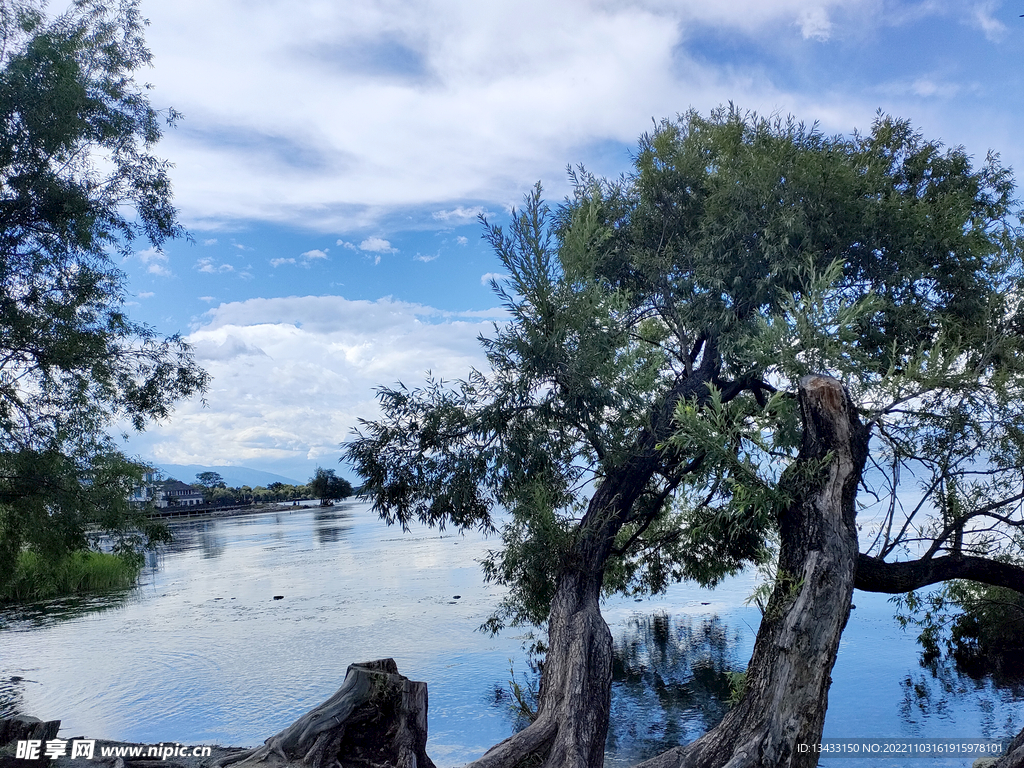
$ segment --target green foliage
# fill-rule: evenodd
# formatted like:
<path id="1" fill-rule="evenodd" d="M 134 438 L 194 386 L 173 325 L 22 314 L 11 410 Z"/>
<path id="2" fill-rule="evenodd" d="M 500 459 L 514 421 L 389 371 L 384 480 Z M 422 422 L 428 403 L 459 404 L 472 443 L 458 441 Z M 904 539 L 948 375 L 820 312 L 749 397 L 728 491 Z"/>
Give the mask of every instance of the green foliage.
<path id="1" fill-rule="evenodd" d="M 0 593 L 0 604 L 32 601 L 129 587 L 135 584 L 141 567 L 141 559 L 130 555 L 117 555 L 89 550 L 76 550 L 56 560 L 49 559 L 35 552 L 29 551 L 21 552 L 15 565 L 14 572 Z"/>
<path id="2" fill-rule="evenodd" d="M 1006 498 L 1024 467 L 1024 290 L 1012 177 L 992 154 L 976 170 L 963 150 L 927 141 L 906 122 L 879 115 L 869 133 L 830 137 L 793 120 L 761 118 L 729 107 L 703 117 L 691 111 L 641 139 L 633 175 L 612 181 L 572 171 L 573 194 L 552 212 L 536 187 L 506 228 L 486 224 L 485 234 L 509 278 L 491 284 L 510 315 L 483 343 L 490 370 L 469 372 L 465 380 L 379 389 L 382 417 L 363 423 L 345 450 L 386 521 L 501 530 L 502 542 L 483 562 L 486 577 L 509 587 L 508 597 L 487 627 L 509 622 L 535 623 L 546 616 L 559 574 L 582 565 L 573 560 L 597 528 L 614 532 L 600 564 L 606 592 L 653 593 L 684 577 L 711 584 L 749 563 L 766 563 L 778 517 L 802 486 L 814 482 L 829 457 L 798 460 L 803 433 L 795 394 L 802 375 L 823 373 L 840 379 L 880 438 L 873 459 L 886 479 L 867 488 L 888 510 L 876 529 L 878 554 L 933 535 L 937 548 L 995 546 L 964 526 L 984 504 Z M 971 500 L 934 527 L 898 520 L 897 486 L 923 464 L 939 479 L 926 497 L 953 481 Z M 610 479 L 629 492 L 598 510 L 588 506 Z M 974 472 L 987 460 L 998 472 Z"/>
<path id="3" fill-rule="evenodd" d="M 212 471 L 197 473 L 196 478 L 197 482 L 208 490 L 212 490 L 218 488 L 226 488 L 226 484 L 220 474 Z"/>
<path id="4" fill-rule="evenodd" d="M 919 629 L 918 642 L 922 646 L 924 661 L 930 662 L 946 656 L 971 669 L 980 667 L 986 670 L 1016 667 L 1018 676 L 1022 670 L 1020 662 L 1024 648 L 1024 595 L 1012 590 L 960 580 L 945 583 L 940 589 L 922 595 L 916 592 L 893 598 L 898 610 L 897 619 L 904 628 L 913 626 Z"/>
<path id="5" fill-rule="evenodd" d="M 729 680 L 730 692 L 727 701 L 730 707 L 735 706 L 742 699 L 746 692 L 747 682 L 747 670 L 741 671 L 732 671 L 726 673 Z"/>
<path id="6" fill-rule="evenodd" d="M 0 589 L 25 546 L 59 562 L 68 551 L 86 546 L 86 531 L 95 525 L 115 530 L 120 546 L 131 548 L 156 531 L 133 523 L 124 499 L 145 468 L 120 456 L 106 430 L 124 423 L 141 430 L 149 420 L 167 417 L 175 400 L 203 391 L 208 380 L 181 337 L 160 338 L 152 328 L 132 322 L 125 314 L 126 278 L 112 258 L 129 255 L 140 238 L 154 248 L 183 234 L 172 203 L 167 164 L 149 152 L 160 136 L 162 118 L 150 105 L 144 88 L 133 80 L 134 71 L 150 63 L 137 3 L 77 0 L 65 14 L 48 20 L 34 2 L 4 2 L 0 18 L 0 285 Z"/>
<path id="7" fill-rule="evenodd" d="M 312 495 L 321 499 L 321 505 L 326 507 L 332 500 L 347 498 L 353 494 L 353 488 L 347 480 L 336 476 L 335 470 L 317 467 L 314 476 L 310 481 L 308 486 Z"/>
<path id="8" fill-rule="evenodd" d="M 511 700 L 509 705 L 517 730 L 520 730 L 536 720 L 538 715 L 539 677 L 535 669 L 532 679 L 525 676 L 522 682 L 516 676 L 514 663 L 510 658 L 508 689 Z"/>

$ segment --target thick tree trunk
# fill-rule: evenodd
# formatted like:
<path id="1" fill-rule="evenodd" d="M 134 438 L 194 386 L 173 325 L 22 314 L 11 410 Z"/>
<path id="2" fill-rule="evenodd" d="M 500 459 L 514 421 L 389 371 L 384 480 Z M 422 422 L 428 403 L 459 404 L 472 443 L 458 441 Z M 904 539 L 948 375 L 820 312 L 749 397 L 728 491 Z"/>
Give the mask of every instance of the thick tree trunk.
<path id="1" fill-rule="evenodd" d="M 795 499 L 780 518 L 781 547 L 776 585 L 762 621 L 747 674 L 746 693 L 718 726 L 689 746 L 674 749 L 641 764 L 642 768 L 814 768 L 818 758 L 814 751 L 802 751 L 799 745 L 813 745 L 820 742 L 831 678 L 840 638 L 849 614 L 858 554 L 854 498 L 866 457 L 869 431 L 860 423 L 842 386 L 834 379 L 819 376 L 802 379 L 799 393 L 805 429 L 800 457 L 787 480 Z M 805 475 L 817 465 L 820 469 L 813 478 Z"/>
<path id="2" fill-rule="evenodd" d="M 600 574 L 578 571 L 562 574 L 549 619 L 549 645 L 542 677 L 537 720 L 521 732 L 498 744 L 466 768 L 514 768 L 518 766 L 543 766 L 547 768 L 598 768 L 602 767 L 610 713 L 612 650 L 612 635 L 599 610 Z"/>
<path id="3" fill-rule="evenodd" d="M 652 411 L 650 425 L 640 432 L 630 456 L 606 475 L 591 498 L 557 582 L 548 622 L 549 637 L 538 704 L 538 718 L 530 726 L 501 743 L 464 768 L 513 768 L 535 766 L 546 768 L 602 768 L 611 703 L 613 637 L 600 612 L 600 599 L 605 567 L 616 537 L 661 466 L 663 455 L 658 446 L 671 436 L 676 405 L 686 399 L 706 400 L 718 365 L 718 353 L 713 343 L 707 342 L 700 367 L 692 375 L 680 378 L 662 402 Z"/>
<path id="4" fill-rule="evenodd" d="M 425 751 L 427 736 L 427 687 L 425 683 L 411 681 L 399 674 L 393 658 L 349 665 L 343 685 L 330 699 L 301 717 L 287 728 L 266 740 L 264 746 L 220 761 L 219 766 L 299 764 L 315 768 L 435 768 Z"/>

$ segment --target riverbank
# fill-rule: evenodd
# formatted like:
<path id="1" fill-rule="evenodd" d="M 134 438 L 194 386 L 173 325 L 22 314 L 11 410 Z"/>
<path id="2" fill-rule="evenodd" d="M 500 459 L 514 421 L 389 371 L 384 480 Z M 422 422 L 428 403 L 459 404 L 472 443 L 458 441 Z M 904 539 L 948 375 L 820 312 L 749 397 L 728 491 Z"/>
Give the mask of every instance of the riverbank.
<path id="1" fill-rule="evenodd" d="M 295 511 L 320 506 L 316 500 L 304 499 L 293 502 L 274 502 L 245 505 L 235 505 L 211 508 L 198 506 L 177 508 L 172 508 L 156 511 L 150 516 L 154 518 L 167 522 L 183 519 L 195 520 L 202 519 L 225 518 L 242 515 L 260 513 L 273 513 L 287 511 Z"/>

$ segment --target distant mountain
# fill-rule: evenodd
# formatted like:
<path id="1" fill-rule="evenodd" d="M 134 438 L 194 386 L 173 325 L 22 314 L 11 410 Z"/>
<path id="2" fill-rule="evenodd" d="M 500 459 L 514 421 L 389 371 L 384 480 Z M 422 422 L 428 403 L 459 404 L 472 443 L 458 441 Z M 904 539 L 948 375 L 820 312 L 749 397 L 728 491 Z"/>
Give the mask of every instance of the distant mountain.
<path id="1" fill-rule="evenodd" d="M 202 472 L 210 471 L 219 473 L 228 487 L 240 487 L 246 485 L 253 487 L 261 486 L 265 487 L 274 482 L 278 482 L 294 485 L 300 485 L 305 482 L 264 471 L 238 466 L 214 466 L 162 464 L 156 465 L 166 477 L 172 477 L 183 482 L 191 484 L 195 482 L 196 475 Z"/>

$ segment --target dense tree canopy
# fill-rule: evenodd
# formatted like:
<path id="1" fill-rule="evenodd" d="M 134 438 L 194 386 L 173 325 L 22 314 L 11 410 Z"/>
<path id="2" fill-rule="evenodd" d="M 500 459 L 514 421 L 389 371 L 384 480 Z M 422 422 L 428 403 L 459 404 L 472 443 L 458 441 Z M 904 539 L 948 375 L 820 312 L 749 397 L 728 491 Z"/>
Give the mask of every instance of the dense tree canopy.
<path id="1" fill-rule="evenodd" d="M 204 390 L 207 378 L 180 337 L 161 338 L 152 328 L 130 321 L 125 312 L 127 277 L 115 266 L 115 258 L 129 256 L 140 242 L 157 249 L 165 240 L 183 235 L 172 202 L 167 163 L 151 154 L 165 120 L 174 121 L 175 113 L 159 114 L 132 75 L 150 60 L 136 3 L 77 0 L 65 14 L 48 20 L 35 2 L 0 3 L 0 423 L 0 574 L 6 574 L 23 544 L 53 556 L 86 545 L 85 530 L 92 522 L 124 535 L 122 543 L 130 548 L 138 543 L 127 515 L 127 495 L 144 470 L 119 452 L 107 432 L 122 422 L 141 430 L 147 421 L 166 417 L 176 400 Z"/>
<path id="2" fill-rule="evenodd" d="M 508 597 L 491 622 L 548 623 L 549 645 L 537 723 L 479 760 L 480 767 L 538 755 L 549 765 L 600 766 L 604 732 L 599 704 L 609 696 L 608 636 L 596 603 L 601 592 L 652 593 L 683 577 L 710 584 L 746 564 L 773 561 L 780 536 L 786 561 L 805 566 L 815 535 L 813 490 L 845 451 L 841 501 L 853 526 L 854 499 L 874 505 L 861 513 L 863 552 L 844 566 L 860 588 L 897 592 L 959 576 L 1022 590 L 1020 480 L 1024 457 L 1021 257 L 1012 179 L 994 155 L 975 168 L 964 151 L 925 140 L 905 122 L 880 115 L 869 133 L 830 137 L 792 120 L 764 119 L 728 108 L 705 118 L 692 112 L 642 138 L 632 176 L 614 182 L 575 172 L 575 193 L 553 212 L 536 189 L 508 227 L 485 230 L 509 277 L 493 284 L 511 315 L 484 343 L 490 368 L 457 381 L 379 390 L 383 416 L 367 423 L 346 449 L 386 521 L 500 529 L 503 543 L 484 564 L 487 577 L 508 586 Z M 841 383 L 852 410 L 848 416 L 834 396 L 810 404 L 807 393 L 831 392 L 821 374 Z M 849 437 L 833 451 L 821 446 L 829 418 Z M 778 606 L 801 580 L 780 572 Z M 825 687 L 838 640 L 834 639 L 819 673 Z M 912 510 L 903 506 L 908 482 L 923 502 Z M 847 593 L 836 617 L 840 632 L 850 600 Z"/>
<path id="3" fill-rule="evenodd" d="M 196 474 L 196 479 L 198 484 L 209 490 L 220 488 L 226 488 L 226 484 L 222 477 L 219 473 L 211 471 L 207 471 Z"/>
<path id="4" fill-rule="evenodd" d="M 336 499 L 343 499 L 353 495 L 354 490 L 350 483 L 343 478 L 337 476 L 335 470 L 318 467 L 307 485 L 313 496 L 320 499 L 322 506 L 326 506 Z"/>

